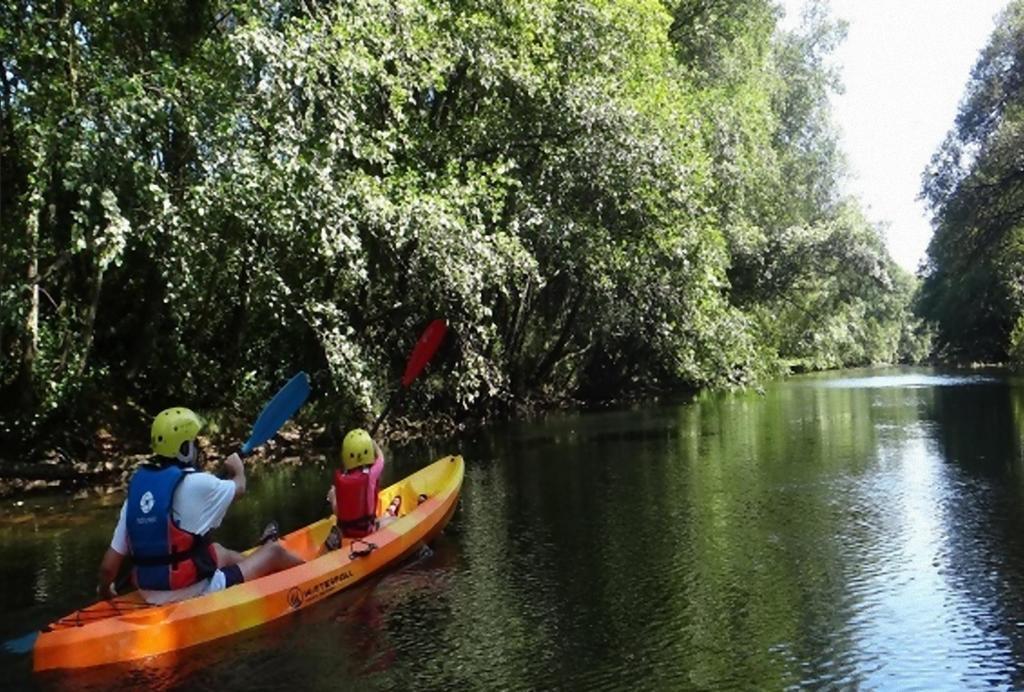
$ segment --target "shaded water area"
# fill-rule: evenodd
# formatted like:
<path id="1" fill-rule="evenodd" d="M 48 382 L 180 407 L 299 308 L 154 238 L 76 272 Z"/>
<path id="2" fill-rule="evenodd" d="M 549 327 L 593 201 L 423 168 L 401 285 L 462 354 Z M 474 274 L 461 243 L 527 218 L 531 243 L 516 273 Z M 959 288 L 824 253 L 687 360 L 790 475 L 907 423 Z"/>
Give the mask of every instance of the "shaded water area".
<path id="1" fill-rule="evenodd" d="M 133 666 L 32 676 L 28 657 L 1 657 L 0 683 L 22 687 L 245 689 L 679 689 L 849 687 L 928 690 L 1024 686 L 1024 380 L 997 373 L 945 373 L 924 369 L 890 369 L 805 376 L 770 384 L 763 393 L 710 393 L 690 401 L 584 413 L 563 413 L 391 451 L 386 480 L 398 478 L 443 453 L 462 452 L 468 464 L 459 509 L 432 552 L 364 585 L 268 625 L 187 653 L 173 662 L 160 658 Z M 98 560 L 107 544 L 121 499 L 72 501 L 61 496 L 0 504 L 0 638 L 6 639 L 90 600 Z M 229 545 L 250 544 L 268 517 L 294 528 L 323 514 L 327 471 L 312 466 L 264 473 L 231 512 L 218 537 Z"/>

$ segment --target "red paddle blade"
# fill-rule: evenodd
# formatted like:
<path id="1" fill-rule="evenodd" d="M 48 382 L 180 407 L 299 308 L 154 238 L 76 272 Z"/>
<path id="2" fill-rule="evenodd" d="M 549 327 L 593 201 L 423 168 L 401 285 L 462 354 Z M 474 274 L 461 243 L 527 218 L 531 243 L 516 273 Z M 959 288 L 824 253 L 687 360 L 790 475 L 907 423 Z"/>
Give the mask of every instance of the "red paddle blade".
<path id="1" fill-rule="evenodd" d="M 444 319 L 436 319 L 428 325 L 420 337 L 412 351 L 405 371 L 401 381 L 402 387 L 407 387 L 417 378 L 439 347 L 447 331 L 447 325 Z"/>

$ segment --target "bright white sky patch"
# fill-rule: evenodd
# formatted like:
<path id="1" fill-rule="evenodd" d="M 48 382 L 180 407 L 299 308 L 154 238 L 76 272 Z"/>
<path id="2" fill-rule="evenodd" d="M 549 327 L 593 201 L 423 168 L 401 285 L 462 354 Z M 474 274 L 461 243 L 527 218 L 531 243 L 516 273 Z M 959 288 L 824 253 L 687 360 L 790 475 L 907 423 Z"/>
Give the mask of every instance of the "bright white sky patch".
<path id="1" fill-rule="evenodd" d="M 923 202 L 917 200 L 923 171 L 953 123 L 971 69 L 994 28 L 994 19 L 1008 0 L 831 0 L 832 16 L 848 21 L 848 37 L 832 56 L 841 70 L 846 93 L 833 97 L 834 116 L 843 134 L 843 147 L 849 160 L 852 175 L 847 190 L 861 199 L 870 220 L 887 225 L 888 248 L 894 259 L 907 270 L 916 272 L 932 234 Z M 786 12 L 783 27 L 797 27 L 804 0 L 780 0 Z"/>

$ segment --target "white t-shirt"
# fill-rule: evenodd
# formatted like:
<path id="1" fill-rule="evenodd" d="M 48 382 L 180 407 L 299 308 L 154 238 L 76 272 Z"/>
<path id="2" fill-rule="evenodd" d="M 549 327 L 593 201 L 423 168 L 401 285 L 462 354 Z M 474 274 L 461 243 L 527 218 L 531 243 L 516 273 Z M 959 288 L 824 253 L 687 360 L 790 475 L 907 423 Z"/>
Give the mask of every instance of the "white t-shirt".
<path id="1" fill-rule="evenodd" d="M 223 480 L 205 472 L 191 472 L 184 477 L 178 487 L 174 497 L 172 514 L 181 529 L 199 535 L 219 527 L 234 497 L 235 485 L 232 480 Z M 139 590 L 147 602 L 155 604 L 167 603 L 185 599 L 202 593 L 210 583 L 207 578 L 183 589 L 164 591 Z M 126 504 L 122 504 L 120 516 L 109 547 L 123 555 L 130 553 L 126 524 Z"/>

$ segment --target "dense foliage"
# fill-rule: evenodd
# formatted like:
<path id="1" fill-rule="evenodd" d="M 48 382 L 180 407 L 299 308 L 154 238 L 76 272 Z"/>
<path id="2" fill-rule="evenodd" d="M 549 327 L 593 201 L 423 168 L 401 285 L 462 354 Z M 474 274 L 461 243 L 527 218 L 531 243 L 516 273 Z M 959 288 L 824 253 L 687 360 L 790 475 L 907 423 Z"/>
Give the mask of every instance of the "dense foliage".
<path id="1" fill-rule="evenodd" d="M 1006 8 L 972 72 L 953 128 L 925 171 L 923 193 L 933 213 L 935 233 L 928 252 L 919 301 L 919 312 L 937 325 L 937 345 L 941 354 L 951 359 L 987 361 L 1024 360 L 1024 167 L 1020 156 L 1024 148 L 1024 2 L 1014 1 Z"/>
<path id="2" fill-rule="evenodd" d="M 843 168 L 826 100 L 838 81 L 824 60 L 844 31 L 816 4 L 797 33 L 778 28 L 779 9 L 769 0 L 508 0 L 347 0 L 343 2 L 237 0 L 14 0 L 0 6 L 2 216 L 0 275 L 0 385 L 8 422 L 25 434 L 95 407 L 96 402 L 129 401 L 152 413 L 170 401 L 247 413 L 299 367 L 315 373 L 326 415 L 365 415 L 381 407 L 419 329 L 433 316 L 447 316 L 455 335 L 432 379 L 414 391 L 420 409 L 480 414 L 535 397 L 606 397 L 653 390 L 747 383 L 794 365 L 809 368 L 892 361 L 921 350 L 907 307 L 913 281 L 890 261 L 879 233 L 839 191 Z"/>

